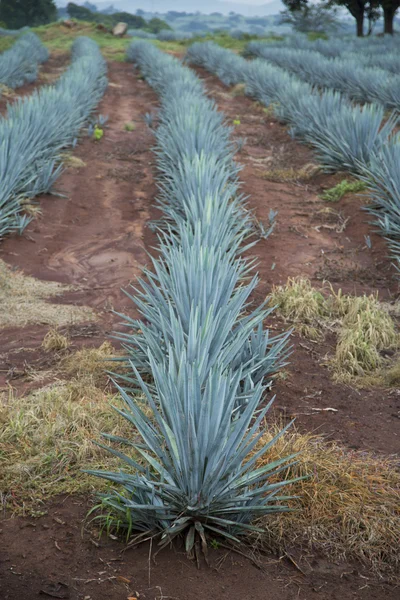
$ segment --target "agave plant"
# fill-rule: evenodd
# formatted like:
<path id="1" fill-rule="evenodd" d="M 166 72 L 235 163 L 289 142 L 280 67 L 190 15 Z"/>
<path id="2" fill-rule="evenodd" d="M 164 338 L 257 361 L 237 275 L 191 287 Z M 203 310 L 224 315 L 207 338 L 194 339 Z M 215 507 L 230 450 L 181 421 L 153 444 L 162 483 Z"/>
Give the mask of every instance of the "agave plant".
<path id="1" fill-rule="evenodd" d="M 259 467 L 257 463 L 285 431 L 290 424 L 261 449 L 255 450 L 263 433 L 261 425 L 272 401 L 253 418 L 263 392 L 263 387 L 260 383 L 248 392 L 245 410 L 235 414 L 238 395 L 242 395 L 240 388 L 240 372 L 234 374 L 218 366 L 210 370 L 205 386 L 201 382 L 201 376 L 196 364 L 189 365 L 186 354 L 161 366 L 149 353 L 149 359 L 154 379 L 157 398 L 157 403 L 132 364 L 133 369 L 152 412 L 151 420 L 134 400 L 121 389 L 127 409 L 117 411 L 132 424 L 141 436 L 143 444 L 134 444 L 129 440 L 106 436 L 112 442 L 124 443 L 141 455 L 147 466 L 138 463 L 130 456 L 107 446 L 103 446 L 124 461 L 127 470 L 118 472 L 92 471 L 87 473 L 109 480 L 124 491 L 103 496 L 103 506 L 116 512 L 120 520 L 134 530 L 161 534 L 161 545 L 166 545 L 179 534 L 186 534 L 186 551 L 191 552 L 198 535 L 206 551 L 206 534 L 219 535 L 229 540 L 238 541 L 238 537 L 250 530 L 261 531 L 250 523 L 258 515 L 288 511 L 283 503 L 291 497 L 278 495 L 282 488 L 293 482 L 279 477 L 282 472 L 294 464 L 295 455 L 287 456 Z"/>
<path id="2" fill-rule="evenodd" d="M 20 211 L 20 199 L 48 192 L 61 171 L 61 166 L 57 166 L 58 158 L 62 149 L 73 144 L 79 131 L 86 121 L 104 93 L 107 84 L 106 75 L 106 64 L 96 43 L 87 38 L 76 38 L 72 48 L 72 64 L 53 86 L 46 87 L 34 92 L 28 97 L 18 99 L 8 108 L 7 117 L 0 122 L 0 177 L 2 184 L 0 191 L 0 238 L 6 233 L 15 229 L 13 225 L 14 218 Z"/>
<path id="3" fill-rule="evenodd" d="M 264 43 L 252 42 L 246 54 L 252 54 L 293 73 L 298 77 L 311 84 L 324 88 L 330 88 L 339 91 L 360 102 L 374 102 L 382 105 L 386 108 L 399 110 L 400 106 L 399 94 L 400 90 L 400 76 L 391 73 L 374 65 L 361 67 L 358 58 L 327 58 L 316 51 L 271 47 Z"/>
<path id="4" fill-rule="evenodd" d="M 20 36 L 11 48 L 0 55 L 0 83 L 12 88 L 16 88 L 36 80 L 38 72 L 38 65 L 48 60 L 49 55 L 48 51 L 37 36 L 32 31 Z"/>
<path id="5" fill-rule="evenodd" d="M 222 535 L 233 541 L 253 527 L 250 522 L 257 515 L 286 510 L 278 491 L 289 482 L 278 475 L 294 458 L 286 457 L 262 467 L 257 466 L 258 460 L 268 452 L 271 445 L 255 450 L 263 432 L 263 421 L 270 404 L 260 410 L 260 404 L 271 376 L 285 360 L 287 335 L 270 336 L 263 324 L 270 312 L 263 307 L 251 308 L 250 296 L 257 283 L 257 276 L 252 273 L 255 261 L 241 257 L 243 249 L 251 246 L 252 218 L 239 191 L 238 166 L 234 160 L 235 147 L 230 140 L 231 130 L 206 94 L 198 78 L 178 61 L 144 42 L 135 42 L 127 53 L 161 97 L 156 151 L 160 189 L 159 205 L 166 214 L 163 230 L 159 231 L 160 254 L 130 294 L 143 316 L 140 322 L 121 315 L 129 330 L 120 336 L 127 351 L 131 373 L 118 379 L 127 410 L 120 411 L 142 438 L 140 443 L 107 436 L 109 441 L 125 444 L 140 454 L 147 466 L 139 465 L 132 456 L 110 447 L 110 451 L 123 460 L 125 468 L 117 473 L 97 471 L 91 473 L 115 483 L 120 488 L 103 498 L 103 506 L 116 512 L 129 529 L 159 532 L 162 546 L 181 533 L 186 534 L 186 548 L 190 553 L 197 537 L 206 548 L 206 533 Z M 152 413 L 150 418 L 141 408 L 135 389 L 143 393 Z"/>

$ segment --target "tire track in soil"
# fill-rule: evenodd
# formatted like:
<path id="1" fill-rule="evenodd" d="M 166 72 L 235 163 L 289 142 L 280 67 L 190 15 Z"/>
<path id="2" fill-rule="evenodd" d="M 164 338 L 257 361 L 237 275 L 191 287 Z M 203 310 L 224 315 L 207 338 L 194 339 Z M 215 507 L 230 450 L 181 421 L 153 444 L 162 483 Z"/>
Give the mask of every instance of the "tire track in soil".
<path id="1" fill-rule="evenodd" d="M 157 191 L 153 176 L 153 155 L 151 150 L 155 139 L 142 118 L 156 104 L 157 98 L 148 86 L 134 75 L 132 65 L 114 62 L 109 64 L 109 87 L 96 113 L 110 116 L 102 140 L 96 143 L 84 133 L 73 155 L 86 163 L 82 168 L 67 166 L 54 187 L 67 198 L 46 195 L 39 198 L 43 216 L 29 225 L 23 237 L 11 237 L 4 240 L 0 247 L 0 257 L 11 266 L 39 279 L 59 282 L 78 286 L 80 290 L 66 293 L 54 302 L 91 306 L 99 313 L 99 323 L 90 329 L 90 345 L 100 345 L 121 319 L 112 314 L 112 309 L 138 317 L 132 303 L 121 290 L 137 277 L 148 258 L 146 253 L 156 244 L 156 238 L 147 226 L 148 219 L 157 218 L 159 214 L 152 204 Z M 40 345 L 48 327 L 37 325 L 22 329 L 12 328 L 1 331 L 2 365 L 0 362 L 0 387 L 5 384 L 7 369 L 14 368 L 18 374 L 25 363 L 41 359 Z M 87 343 L 88 327 L 75 325 L 72 332 L 75 344 Z M 133 121 L 136 129 L 131 133 L 124 130 L 124 124 Z M 21 335 L 27 352 L 15 351 L 21 349 Z M 19 385 L 16 379 L 12 384 Z"/>
<path id="2" fill-rule="evenodd" d="M 379 292 L 380 299 L 391 299 L 398 293 L 385 241 L 374 231 L 368 222 L 371 218 L 361 209 L 366 200 L 350 194 L 338 203 L 324 202 L 318 197 L 322 190 L 331 187 L 349 174 L 319 174 L 306 183 L 300 184 L 268 181 L 262 177 L 263 170 L 297 168 L 317 163 L 311 149 L 288 135 L 287 127 L 265 113 L 262 107 L 244 95 L 234 95 L 217 78 L 197 67 L 196 72 L 204 81 L 209 93 L 216 101 L 219 109 L 225 113 L 229 124 L 239 118 L 241 125 L 235 128 L 234 137 L 245 137 L 247 142 L 236 158 L 243 168 L 240 174 L 243 195 L 249 196 L 249 206 L 267 228 L 270 209 L 278 211 L 277 225 L 273 234 L 266 240 L 260 240 L 252 252 L 256 256 L 260 282 L 252 298 L 260 305 L 274 285 L 284 284 L 289 277 L 300 275 L 308 277 L 315 286 L 320 287 L 326 279 L 345 292 L 358 295 Z M 324 360 L 334 353 L 336 336 L 328 332 L 324 342 L 315 344 L 296 335 L 292 336 L 293 350 L 287 369 L 288 379 L 277 381 L 274 390 L 277 396 L 275 411 L 279 417 L 285 420 L 295 416 L 297 425 L 303 431 L 313 431 L 342 442 L 350 448 L 383 452 L 390 454 L 399 452 L 398 416 L 400 409 L 400 392 L 396 389 L 368 389 L 358 390 L 334 382 Z M 267 326 L 279 330 L 290 328 L 273 315 Z M 335 223 L 324 211 L 328 207 L 340 213 L 340 222 Z M 365 235 L 371 236 L 372 250 L 366 249 Z M 311 410 L 312 409 L 337 408 L 337 413 Z M 342 232 L 336 231 L 344 220 L 347 224 Z"/>

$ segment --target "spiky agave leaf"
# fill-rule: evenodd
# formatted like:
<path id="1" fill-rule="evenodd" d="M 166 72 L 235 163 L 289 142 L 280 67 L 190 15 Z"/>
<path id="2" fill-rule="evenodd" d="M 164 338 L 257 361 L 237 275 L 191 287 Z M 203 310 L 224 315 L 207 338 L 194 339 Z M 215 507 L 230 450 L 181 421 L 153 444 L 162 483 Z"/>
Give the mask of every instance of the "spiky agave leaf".
<path id="1" fill-rule="evenodd" d="M 140 531 L 153 530 L 162 533 L 162 540 L 170 541 L 174 536 L 189 530 L 197 522 L 206 530 L 231 538 L 241 535 L 251 528 L 250 522 L 255 516 L 288 510 L 276 496 L 281 489 L 297 480 L 278 479 L 279 474 L 293 464 L 295 455 L 285 457 L 257 468 L 256 463 L 284 433 L 288 426 L 258 452 L 254 451 L 264 430 L 261 426 L 271 402 L 253 418 L 264 388 L 258 383 L 248 394 L 248 401 L 242 413 L 234 412 L 240 390 L 241 374 L 223 370 L 219 365 L 211 369 L 205 385 L 201 383 L 202 377 L 196 364 L 189 364 L 184 353 L 178 360 L 172 356 L 166 365 L 161 366 L 149 355 L 156 388 L 157 403 L 136 370 L 136 375 L 153 413 L 151 420 L 141 409 L 137 402 L 121 389 L 121 394 L 126 404 L 126 409 L 118 412 L 136 426 L 147 448 L 136 445 L 136 450 L 147 464 L 146 469 L 134 463 L 129 457 L 119 454 L 129 470 L 116 473 L 100 471 L 88 471 L 124 488 L 124 494 L 115 491 L 106 500 L 106 505 L 123 514 L 129 510 L 134 528 Z"/>

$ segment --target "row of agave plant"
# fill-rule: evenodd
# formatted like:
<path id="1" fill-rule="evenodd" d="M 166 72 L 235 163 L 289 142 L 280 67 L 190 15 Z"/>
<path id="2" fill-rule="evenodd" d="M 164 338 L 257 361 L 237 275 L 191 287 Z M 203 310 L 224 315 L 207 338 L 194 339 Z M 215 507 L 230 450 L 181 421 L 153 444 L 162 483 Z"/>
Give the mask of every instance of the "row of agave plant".
<path id="1" fill-rule="evenodd" d="M 365 181 L 372 195 L 372 202 L 367 208 L 375 217 L 375 222 L 387 237 L 396 263 L 400 262 L 400 144 L 395 129 L 398 119 L 394 114 L 386 120 L 383 106 L 374 104 L 354 105 L 343 95 L 333 90 L 319 91 L 282 69 L 260 59 L 249 61 L 212 43 L 195 43 L 188 49 L 187 60 L 193 64 L 200 65 L 216 75 L 227 85 L 246 83 L 246 93 L 260 101 L 267 106 L 272 105 L 278 118 L 290 124 L 292 134 L 306 141 L 316 148 L 319 160 L 327 170 L 347 170 Z"/>
<path id="2" fill-rule="evenodd" d="M 11 88 L 16 88 L 36 80 L 38 75 L 38 65 L 48 60 L 49 54 L 47 49 L 42 43 L 40 39 L 33 32 L 28 32 L 17 39 L 11 48 L 0 55 L 0 83 Z"/>
<path id="3" fill-rule="evenodd" d="M 372 68 L 361 65 L 357 54 L 352 57 L 341 58 L 327 58 L 316 51 L 271 47 L 267 44 L 253 41 L 246 46 L 246 55 L 259 57 L 292 73 L 301 79 L 321 88 L 331 88 L 346 94 L 357 102 L 374 102 L 382 104 L 387 109 L 400 109 L 400 75 L 391 73 L 380 68 Z"/>
<path id="4" fill-rule="evenodd" d="M 4 37 L 15 36 L 26 31 L 29 31 L 29 28 L 30 27 L 26 26 L 22 28 L 15 30 L 10 29 L 6 29 L 2 27 L 0 27 L 0 37 Z"/>
<path id="5" fill-rule="evenodd" d="M 358 62 L 359 68 L 361 65 L 380 68 L 398 74 L 400 70 L 400 59 L 398 51 L 398 41 L 395 36 L 356 38 L 352 36 L 331 38 L 327 40 L 323 39 L 319 39 L 315 41 L 310 41 L 307 35 L 295 34 L 286 37 L 285 40 L 268 42 L 268 46 L 273 47 L 303 50 L 315 51 L 326 57 L 331 58 L 340 57 L 345 58 L 356 57 Z"/>
<path id="6" fill-rule="evenodd" d="M 125 464 L 119 472 L 94 471 L 90 473 L 111 481 L 118 488 L 103 497 L 103 509 L 116 513 L 119 526 L 123 522 L 127 529 L 161 535 L 161 547 L 179 534 L 185 535 L 187 552 L 191 552 L 198 541 L 205 551 L 207 533 L 233 540 L 254 527 L 250 522 L 257 516 L 285 510 L 285 498 L 278 493 L 289 482 L 278 475 L 288 467 L 294 457 L 288 456 L 260 467 L 256 462 L 267 454 L 275 440 L 259 448 L 264 429 L 264 418 L 272 401 L 263 407 L 262 400 L 271 375 L 285 362 L 287 334 L 273 336 L 262 326 L 271 310 L 263 306 L 252 309 L 249 298 L 259 279 L 252 272 L 255 262 L 240 255 L 242 251 L 251 246 L 252 220 L 239 189 L 238 166 L 234 159 L 235 148 L 230 139 L 231 130 L 194 73 L 175 58 L 161 52 L 148 42 L 138 40 L 129 47 L 128 55 L 160 97 L 159 125 L 155 132 L 160 195 L 157 201 L 165 216 L 159 233 L 159 258 L 154 259 L 131 296 L 143 318 L 138 321 L 123 317 L 129 329 L 122 339 L 130 360 L 131 375 L 122 377 L 120 389 L 126 408 L 120 412 L 132 425 L 132 439 L 126 440 L 107 435 L 109 441 L 127 445 L 127 454 L 107 445 Z M 133 458 L 135 453 L 141 456 L 140 464 Z"/>
<path id="7" fill-rule="evenodd" d="M 0 238 L 9 232 L 22 230 L 29 221 L 23 213 L 23 205 L 39 194 L 49 192 L 62 169 L 59 159 L 61 151 L 74 143 L 79 131 L 101 98 L 107 85 L 106 64 L 96 43 L 88 38 L 82 37 L 75 40 L 72 48 L 71 65 L 55 84 L 35 91 L 29 96 L 18 100 L 8 107 L 7 117 L 0 120 L 0 179 L 1 183 L 0 196 Z"/>

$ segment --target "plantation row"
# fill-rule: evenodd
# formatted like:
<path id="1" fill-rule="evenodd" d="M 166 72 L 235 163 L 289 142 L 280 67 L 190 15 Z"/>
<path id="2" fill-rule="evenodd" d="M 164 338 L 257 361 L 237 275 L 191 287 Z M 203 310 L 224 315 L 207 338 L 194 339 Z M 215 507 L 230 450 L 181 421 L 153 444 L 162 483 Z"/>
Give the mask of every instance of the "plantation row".
<path id="1" fill-rule="evenodd" d="M 268 106 L 272 105 L 278 118 L 290 124 L 292 134 L 311 144 L 316 148 L 318 158 L 327 170 L 347 170 L 366 182 L 371 192 L 373 203 L 367 208 L 374 216 L 378 225 L 388 237 L 395 261 L 400 262 L 400 146 L 395 130 L 398 119 L 395 114 L 386 120 L 383 105 L 367 104 L 363 106 L 353 105 L 350 100 L 338 92 L 330 90 L 320 92 L 311 85 L 300 80 L 286 71 L 261 59 L 248 62 L 243 58 L 212 43 L 195 43 L 187 51 L 187 61 L 202 66 L 219 77 L 226 86 L 245 82 L 247 94 Z"/>
<path id="2" fill-rule="evenodd" d="M 234 147 L 230 140 L 231 131 L 195 74 L 176 59 L 161 52 L 148 42 L 138 41 L 131 45 L 128 55 L 161 98 L 160 124 L 156 131 L 156 153 L 161 193 L 158 202 L 165 215 L 163 231 L 159 232 L 159 255 L 132 298 L 141 312 L 143 321 L 124 319 L 131 331 L 122 338 L 131 359 L 132 377 L 122 377 L 122 386 L 140 387 L 153 414 L 149 417 L 126 388 L 120 390 L 127 407 L 121 414 L 139 431 L 144 444 L 133 446 L 147 464 L 145 468 L 120 452 L 114 452 L 125 461 L 127 470 L 116 473 L 97 471 L 91 473 L 122 486 L 122 494 L 116 492 L 104 498 L 104 506 L 117 512 L 119 521 L 140 530 L 161 531 L 164 544 L 179 533 L 187 533 L 186 546 L 190 552 L 198 534 L 205 545 L 205 530 L 231 538 L 253 527 L 248 522 L 256 515 L 285 510 L 276 494 L 288 481 L 269 482 L 269 477 L 275 477 L 293 457 L 288 457 L 255 469 L 258 459 L 266 453 L 272 443 L 252 454 L 263 432 L 262 424 L 269 405 L 258 411 L 268 377 L 280 367 L 285 359 L 287 334 L 271 337 L 262 325 L 270 310 L 260 307 L 250 311 L 249 296 L 257 284 L 257 275 L 251 275 L 253 262 L 239 255 L 252 232 L 253 225 L 238 189 L 238 166 L 234 160 Z M 120 443 L 120 438 L 107 437 Z"/>
<path id="3" fill-rule="evenodd" d="M 286 37 L 284 41 L 269 42 L 267 46 L 283 49 L 291 49 L 315 51 L 328 58 L 342 57 L 343 58 L 357 58 L 359 67 L 361 66 L 378 67 L 391 72 L 398 74 L 400 70 L 399 42 L 395 36 L 359 38 L 332 38 L 327 40 L 321 39 L 314 41 L 310 41 L 306 35 L 292 35 Z"/>
<path id="4" fill-rule="evenodd" d="M 388 109 L 400 109 L 400 75 L 394 75 L 381 69 L 362 67 L 359 62 L 358 57 L 344 59 L 340 58 L 330 59 L 323 56 L 318 52 L 288 49 L 275 47 L 270 48 L 267 44 L 258 42 L 250 42 L 246 49 L 247 55 L 262 58 L 273 64 L 288 70 L 307 82 L 322 88 L 331 88 L 344 93 L 358 102 L 375 102 L 383 104 Z"/>
<path id="5" fill-rule="evenodd" d="M 43 88 L 24 99 L 19 99 L 9 107 L 6 118 L 0 121 L 0 179 L 2 183 L 0 194 L 0 238 L 10 231 L 21 231 L 29 221 L 25 216 L 21 216 L 23 205 L 36 195 L 48 192 L 61 172 L 62 165 L 58 164 L 61 150 L 73 144 L 79 131 L 102 96 L 107 85 L 106 72 L 106 64 L 96 43 L 88 38 L 82 37 L 76 39 L 72 48 L 72 61 L 70 66 L 54 85 Z"/>
<path id="6" fill-rule="evenodd" d="M 40 64 L 48 60 L 49 55 L 48 51 L 37 36 L 33 33 L 29 32 L 19 38 L 10 49 L 0 54 L 0 83 L 11 88 L 17 88 L 27 83 L 31 83 L 37 79 L 39 63 Z"/>

